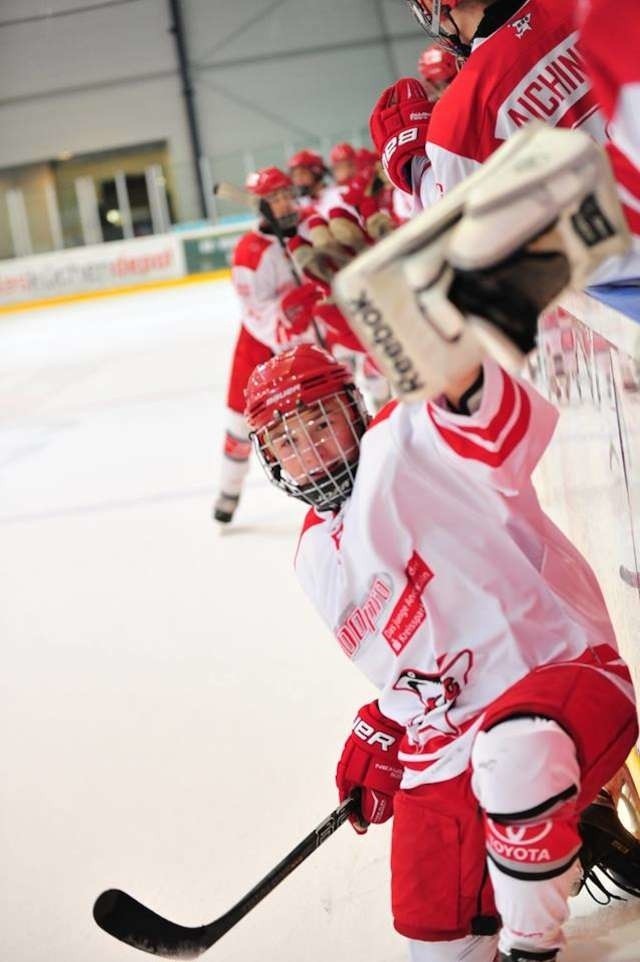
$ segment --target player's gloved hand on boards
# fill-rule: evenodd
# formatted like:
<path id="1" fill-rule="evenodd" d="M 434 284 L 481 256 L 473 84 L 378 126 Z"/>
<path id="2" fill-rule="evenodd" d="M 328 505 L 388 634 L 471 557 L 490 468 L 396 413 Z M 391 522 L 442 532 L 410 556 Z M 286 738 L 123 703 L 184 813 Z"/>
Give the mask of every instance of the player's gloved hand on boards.
<path id="1" fill-rule="evenodd" d="M 363 225 L 362 219 L 345 207 L 333 207 L 329 213 L 329 227 L 332 235 L 349 254 L 350 261 L 356 254 L 370 246 L 372 242 Z"/>
<path id="2" fill-rule="evenodd" d="M 350 817 L 351 823 L 358 834 L 365 834 L 369 824 L 378 824 L 386 821 L 393 815 L 393 797 L 400 784 L 402 769 L 398 761 L 398 751 L 405 729 L 381 713 L 376 700 L 359 710 L 353 725 L 353 729 L 345 744 L 336 772 L 336 782 L 341 802 L 355 790 L 359 790 L 360 811 Z"/>
<path id="3" fill-rule="evenodd" d="M 345 202 L 358 212 L 361 237 L 354 233 L 347 220 L 345 225 L 342 221 L 345 212 L 338 208 L 330 211 L 330 221 L 332 233 L 343 243 L 347 244 L 358 252 L 380 239 L 397 226 L 390 211 L 391 206 L 390 187 L 389 183 L 382 173 L 379 164 L 374 168 L 352 179 L 348 186 L 342 193 Z M 343 234 L 344 229 L 349 232 Z"/>
<path id="4" fill-rule="evenodd" d="M 317 248 L 309 241 L 297 234 L 287 242 L 287 247 L 299 272 L 311 281 L 328 296 L 331 290 L 331 285 L 338 269 L 334 261 L 323 251 Z"/>
<path id="5" fill-rule="evenodd" d="M 428 127 L 433 105 L 427 98 L 422 84 L 414 77 L 400 79 L 384 90 L 374 107 L 369 122 L 371 136 L 388 177 L 394 185 L 407 192 L 412 193 L 410 172 L 413 156 L 424 156 Z"/>
<path id="6" fill-rule="evenodd" d="M 285 293 L 280 300 L 280 308 L 285 319 L 289 332 L 294 335 L 303 334 L 311 324 L 315 306 L 323 295 L 314 282 L 307 281 Z"/>

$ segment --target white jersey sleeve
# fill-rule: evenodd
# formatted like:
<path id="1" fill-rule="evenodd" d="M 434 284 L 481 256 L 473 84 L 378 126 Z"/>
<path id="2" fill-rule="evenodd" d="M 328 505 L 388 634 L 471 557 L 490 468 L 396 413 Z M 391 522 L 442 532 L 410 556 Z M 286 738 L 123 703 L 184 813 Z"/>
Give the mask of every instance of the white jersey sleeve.
<path id="1" fill-rule="evenodd" d="M 516 494 L 529 484 L 531 475 L 554 433 L 559 412 L 531 386 L 509 375 L 494 361 L 488 359 L 483 366 L 484 378 L 481 403 L 476 412 L 470 416 L 453 413 L 443 400 L 428 403 L 426 410 L 430 437 L 442 456 L 455 464 L 457 469 L 467 473 L 474 481 L 488 484 L 505 495 Z"/>

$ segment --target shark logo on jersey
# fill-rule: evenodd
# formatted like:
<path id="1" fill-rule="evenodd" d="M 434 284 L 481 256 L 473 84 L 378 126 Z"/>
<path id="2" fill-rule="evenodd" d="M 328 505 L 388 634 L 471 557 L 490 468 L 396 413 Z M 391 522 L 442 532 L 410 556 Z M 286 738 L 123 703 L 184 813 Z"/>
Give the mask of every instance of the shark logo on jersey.
<path id="1" fill-rule="evenodd" d="M 438 659 L 438 671 L 429 673 L 407 668 L 401 672 L 393 686 L 394 690 L 407 692 L 418 698 L 422 706 L 422 711 L 409 723 L 410 735 L 424 745 L 430 737 L 429 731 L 448 736 L 457 736 L 461 731 L 450 719 L 449 714 L 466 684 L 473 664 L 473 656 L 471 650 L 465 649 L 448 660 L 445 655 Z"/>
<path id="2" fill-rule="evenodd" d="M 528 31 L 532 31 L 531 20 L 532 14 L 528 13 L 527 15 L 511 23 L 510 25 L 515 31 L 517 38 L 519 39 Z"/>

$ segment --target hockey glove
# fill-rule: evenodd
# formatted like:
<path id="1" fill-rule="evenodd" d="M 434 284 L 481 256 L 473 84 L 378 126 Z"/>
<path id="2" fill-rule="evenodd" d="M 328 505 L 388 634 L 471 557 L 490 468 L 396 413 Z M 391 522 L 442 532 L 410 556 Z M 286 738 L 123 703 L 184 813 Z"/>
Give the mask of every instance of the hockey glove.
<path id="1" fill-rule="evenodd" d="M 365 834 L 369 824 L 378 824 L 386 821 L 393 815 L 393 797 L 400 784 L 402 769 L 398 761 L 398 751 L 405 729 L 381 713 L 376 700 L 360 709 L 353 725 L 353 730 L 346 742 L 336 771 L 336 781 L 341 801 L 359 789 L 359 812 L 349 818 L 354 828 L 360 834 Z"/>
<path id="2" fill-rule="evenodd" d="M 568 284 L 579 288 L 602 259 L 626 251 L 630 239 L 602 149 L 581 131 L 552 129 L 534 121 L 524 126 L 498 149 L 481 168 L 446 194 L 443 199 L 358 257 L 337 275 L 333 290 L 354 331 L 370 351 L 401 400 L 415 401 L 445 392 L 477 368 L 487 350 L 504 366 L 516 370 L 535 342 L 538 312 Z"/>
<path id="3" fill-rule="evenodd" d="M 433 105 L 427 98 L 421 83 L 415 77 L 403 78 L 384 90 L 372 111 L 369 123 L 371 136 L 390 181 L 405 192 L 412 193 L 410 173 L 412 157 L 424 154 L 429 122 Z"/>
<path id="4" fill-rule="evenodd" d="M 285 293 L 280 299 L 280 308 L 285 319 L 288 332 L 293 335 L 303 334 L 311 324 L 315 306 L 323 295 L 314 282 L 307 281 Z"/>

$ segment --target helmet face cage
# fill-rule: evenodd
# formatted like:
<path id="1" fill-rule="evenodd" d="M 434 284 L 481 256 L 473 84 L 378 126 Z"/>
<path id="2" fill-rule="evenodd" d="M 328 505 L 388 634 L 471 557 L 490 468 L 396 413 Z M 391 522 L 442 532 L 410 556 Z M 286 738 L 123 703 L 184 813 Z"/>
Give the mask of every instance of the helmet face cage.
<path id="1" fill-rule="evenodd" d="M 434 40 L 439 40 L 441 36 L 440 29 L 441 0 L 433 0 L 431 15 L 425 8 L 420 0 L 405 0 L 413 16 L 425 32 Z"/>
<path id="2" fill-rule="evenodd" d="M 355 386 L 349 385 L 310 404 L 301 404 L 297 409 L 282 416 L 278 414 L 264 427 L 251 433 L 251 437 L 258 457 L 270 480 L 287 493 L 323 511 L 337 510 L 352 491 L 359 459 L 360 441 L 368 422 L 368 417 L 361 394 Z"/>
<path id="3" fill-rule="evenodd" d="M 466 59 L 471 51 L 470 46 L 461 40 L 458 29 L 452 16 L 450 5 L 439 0 L 432 0 L 431 13 L 423 6 L 422 0 L 405 0 L 413 16 L 422 28 L 432 40 L 436 41 L 440 47 L 453 53 L 458 57 Z M 442 13 L 446 14 L 455 28 L 455 33 L 448 33 L 443 30 L 441 24 Z"/>

